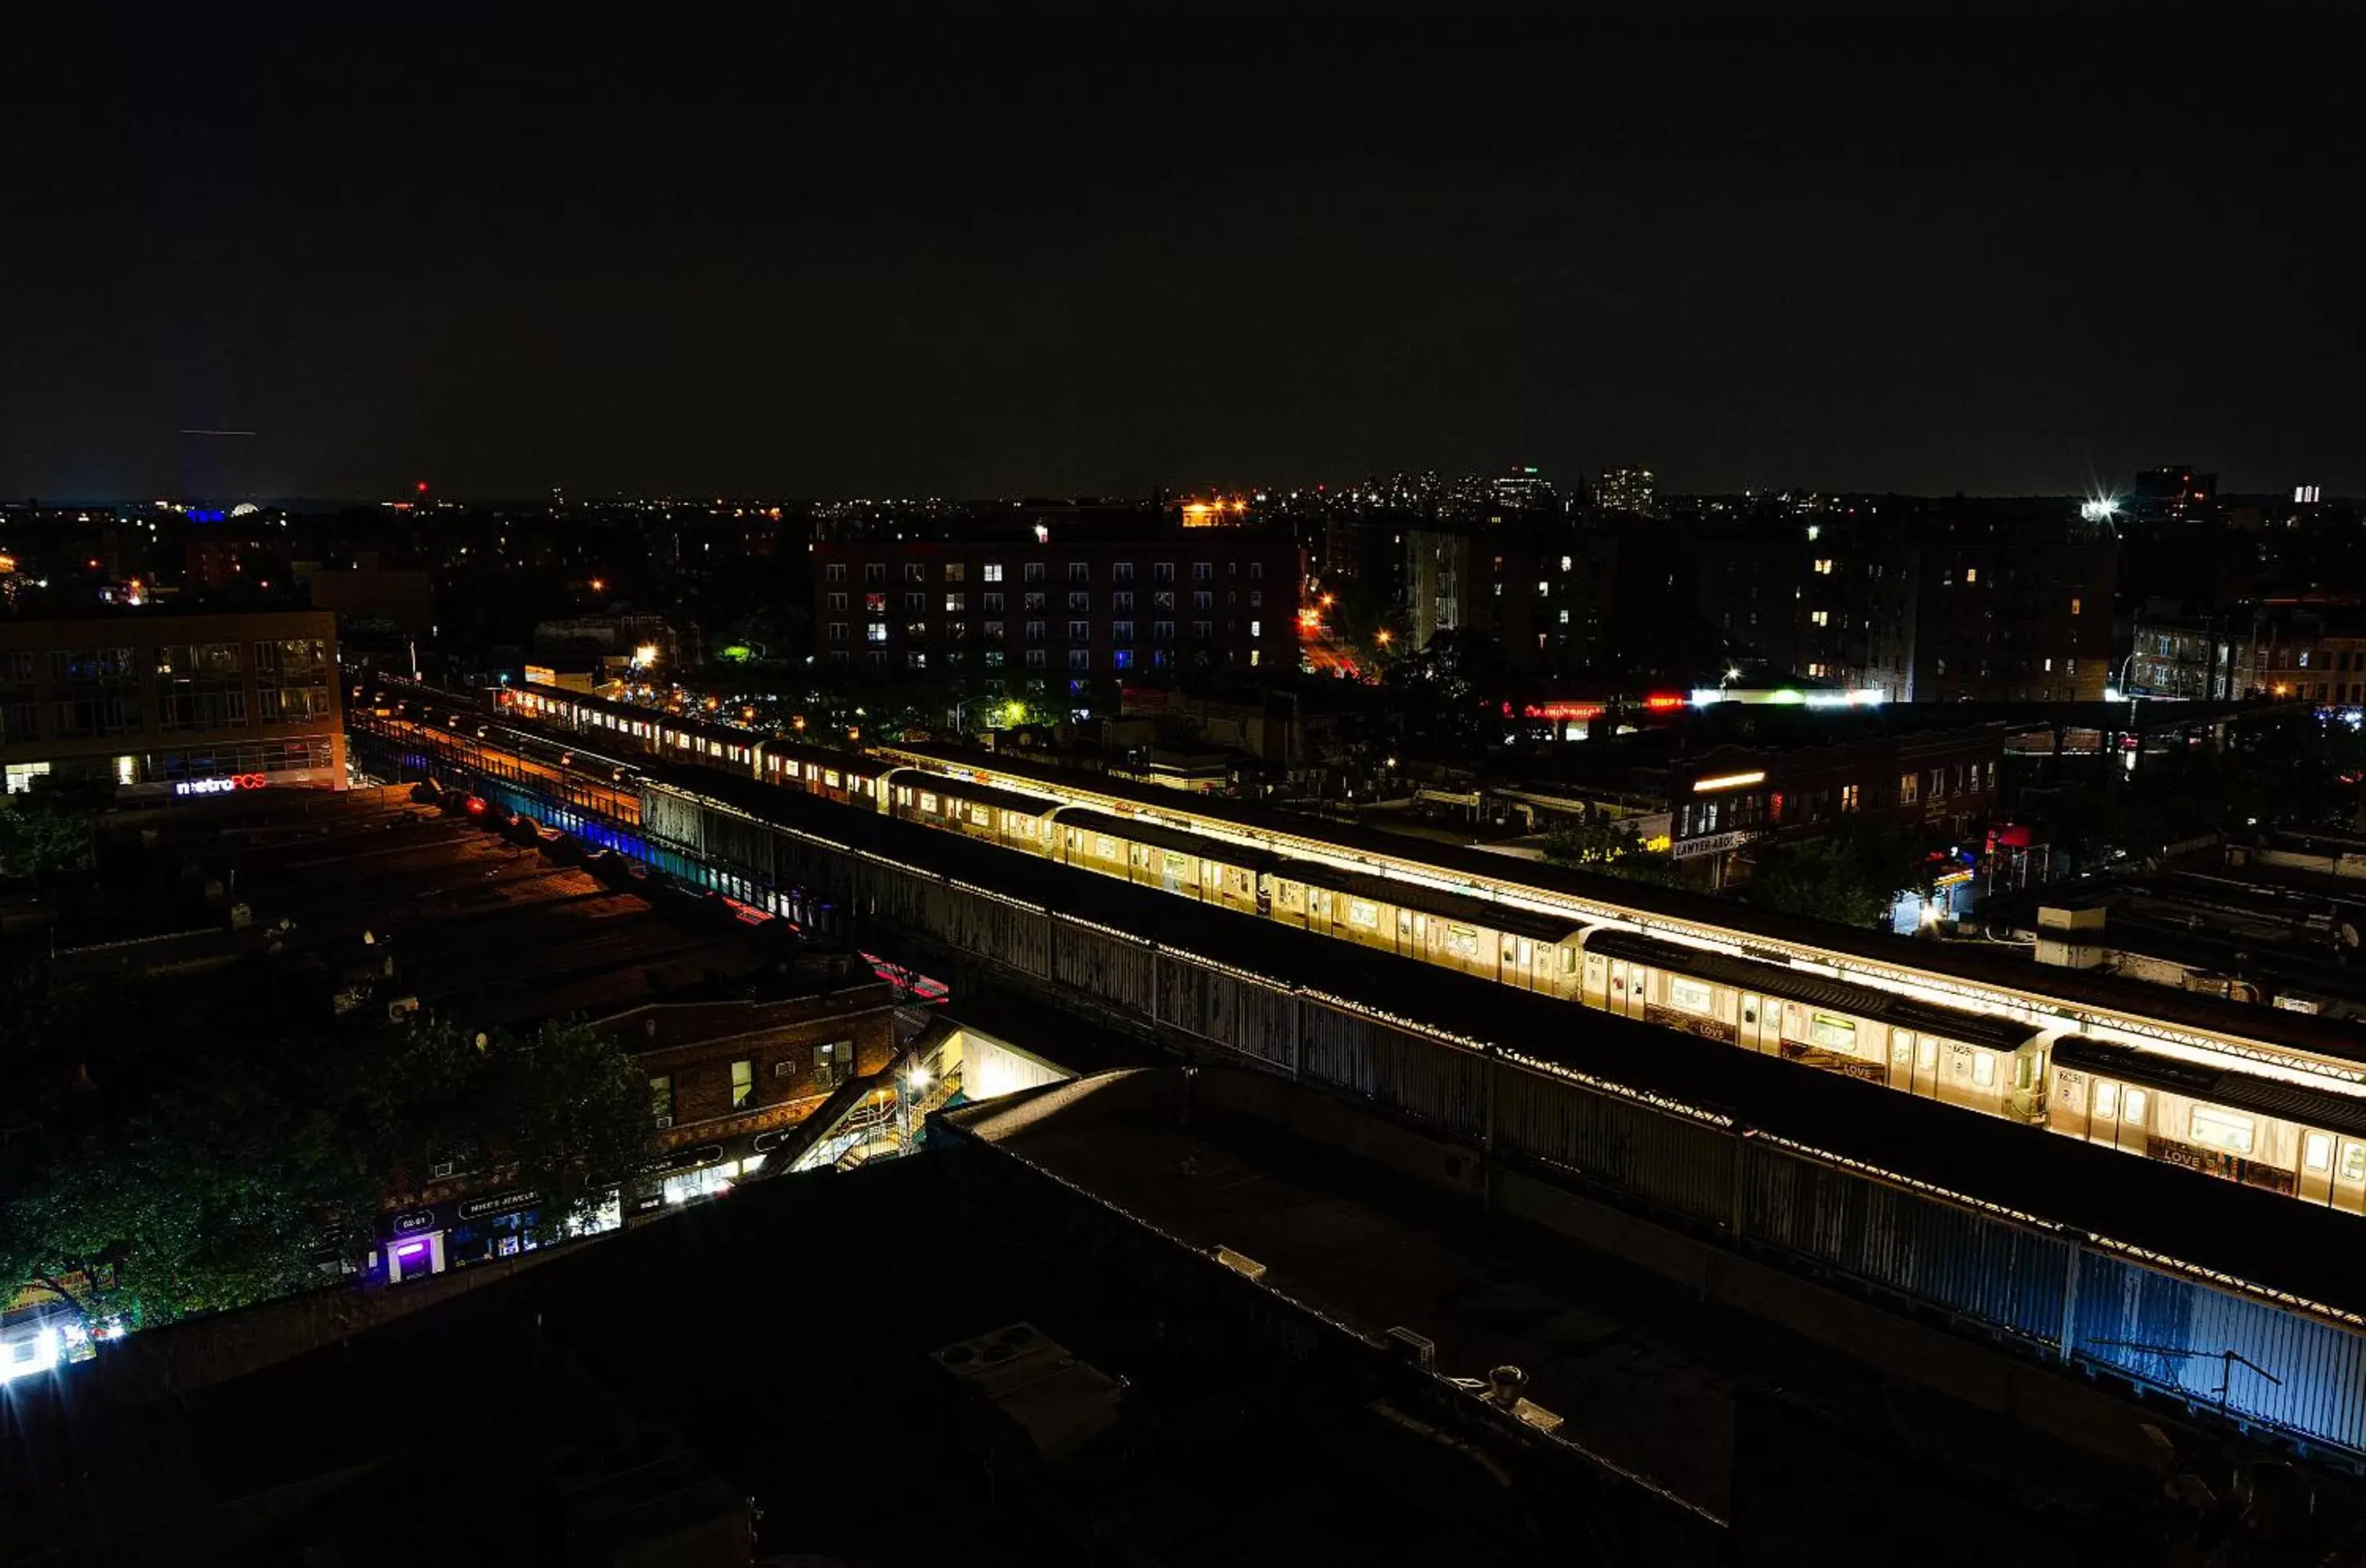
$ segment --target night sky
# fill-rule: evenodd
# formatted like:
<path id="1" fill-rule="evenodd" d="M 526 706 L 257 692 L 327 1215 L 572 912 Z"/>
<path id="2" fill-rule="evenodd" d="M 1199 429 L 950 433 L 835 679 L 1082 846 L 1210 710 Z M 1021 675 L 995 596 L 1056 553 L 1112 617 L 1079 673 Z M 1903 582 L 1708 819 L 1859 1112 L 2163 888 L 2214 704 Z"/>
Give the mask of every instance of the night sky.
<path id="1" fill-rule="evenodd" d="M 976 9 L 782 6 L 684 22 L 674 6 L 487 22 L 456 6 L 321 6 L 274 24 L 108 16 L 51 47 L 14 51 L 0 121 L 0 495 L 100 497 L 220 488 L 310 498 L 383 494 L 424 478 L 450 495 L 1077 493 L 1536 463 L 1559 475 L 1640 461 L 1675 491 L 1771 486 L 2062 493 L 2173 460 L 2221 470 L 2228 488 L 2366 490 L 2366 236 L 2355 39 L 2297 13 L 2235 33 L 2149 7 L 2115 25 L 2032 7 L 1944 28 L 1888 13 L 1680 9 L 1630 28 L 1553 27 L 1558 9 L 1329 10 Z M 233 460 L 185 428 L 255 430 Z"/>

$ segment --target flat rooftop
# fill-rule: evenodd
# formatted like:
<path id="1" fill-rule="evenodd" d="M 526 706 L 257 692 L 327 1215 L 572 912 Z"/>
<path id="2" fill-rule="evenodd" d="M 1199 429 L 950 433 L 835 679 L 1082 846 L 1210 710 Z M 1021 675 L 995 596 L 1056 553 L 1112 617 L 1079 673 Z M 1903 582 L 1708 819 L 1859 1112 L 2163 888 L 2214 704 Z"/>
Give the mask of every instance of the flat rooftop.
<path id="1" fill-rule="evenodd" d="M 1434 1341 L 1439 1374 L 1481 1380 L 1505 1363 L 1529 1375 L 1525 1396 L 1564 1420 L 1558 1434 L 1634 1482 L 1741 1528 L 1736 1494 L 1764 1490 L 1779 1461 L 1757 1412 L 1777 1390 L 1805 1389 L 1838 1421 L 1909 1419 L 1921 1436 L 1959 1454 L 1953 1494 L 1885 1500 L 1852 1462 L 1782 1477 L 1780 1486 L 1801 1514 L 1833 1520 L 1828 1551 L 1858 1528 L 1923 1547 L 1896 1560 L 2073 1562 L 2081 1531 L 2143 1481 L 2121 1466 L 2002 1428 L 1994 1417 L 1870 1376 L 1759 1325 L 1741 1324 L 1609 1259 L 1490 1224 L 1477 1201 L 1432 1187 L 1324 1140 L 1313 1093 L 1259 1076 L 1214 1069 L 1188 1079 L 1172 1068 L 1108 1075 L 943 1113 L 960 1130 L 1203 1254 L 1224 1247 L 1267 1268 L 1263 1281 L 1375 1346 L 1399 1325 Z M 2021 1514 L 2002 1500 L 2029 1486 L 2047 1490 L 2062 1511 L 2049 1521 Z"/>

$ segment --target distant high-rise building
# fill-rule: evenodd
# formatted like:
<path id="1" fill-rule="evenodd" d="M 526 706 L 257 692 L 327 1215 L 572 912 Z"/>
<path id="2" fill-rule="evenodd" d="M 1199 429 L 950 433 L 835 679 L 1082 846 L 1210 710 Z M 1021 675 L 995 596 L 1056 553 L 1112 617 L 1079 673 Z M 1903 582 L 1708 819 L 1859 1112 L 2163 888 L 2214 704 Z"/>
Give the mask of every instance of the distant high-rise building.
<path id="1" fill-rule="evenodd" d="M 1554 488 L 1535 466 L 1527 466 L 1495 478 L 1489 488 L 1495 506 L 1510 512 L 1536 512 L 1552 509 L 1557 500 Z"/>
<path id="2" fill-rule="evenodd" d="M 1651 515 L 1655 503 L 1655 478 L 1651 470 L 1636 468 L 1622 468 L 1604 471 L 1596 481 L 1594 500 L 1599 510 L 1643 515 Z"/>

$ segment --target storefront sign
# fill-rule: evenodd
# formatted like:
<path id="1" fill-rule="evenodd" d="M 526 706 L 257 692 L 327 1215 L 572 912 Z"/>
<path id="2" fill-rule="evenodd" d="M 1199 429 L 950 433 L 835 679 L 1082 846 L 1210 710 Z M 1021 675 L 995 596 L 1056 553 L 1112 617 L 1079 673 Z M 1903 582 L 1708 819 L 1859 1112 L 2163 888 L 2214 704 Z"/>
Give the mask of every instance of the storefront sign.
<path id="1" fill-rule="evenodd" d="M 525 1190 L 486 1198 L 468 1200 L 458 1204 L 455 1212 L 457 1218 L 464 1221 L 477 1220 L 530 1209 L 540 1203 L 542 1197 L 538 1191 Z"/>
<path id="2" fill-rule="evenodd" d="M 1762 836 L 1760 830 L 1743 829 L 1679 840 L 1673 844 L 1671 851 L 1672 858 L 1679 861 L 1710 854 L 1726 852 L 1742 847 Z"/>
<path id="3" fill-rule="evenodd" d="M 238 775 L 176 782 L 174 786 L 175 795 L 186 796 L 223 794 L 265 787 L 268 779 L 263 773 L 246 773 Z"/>
<path id="4" fill-rule="evenodd" d="M 422 1210 L 401 1213 L 394 1216 L 390 1223 L 392 1233 L 398 1236 L 414 1234 L 433 1227 L 434 1221 L 434 1210 Z"/>

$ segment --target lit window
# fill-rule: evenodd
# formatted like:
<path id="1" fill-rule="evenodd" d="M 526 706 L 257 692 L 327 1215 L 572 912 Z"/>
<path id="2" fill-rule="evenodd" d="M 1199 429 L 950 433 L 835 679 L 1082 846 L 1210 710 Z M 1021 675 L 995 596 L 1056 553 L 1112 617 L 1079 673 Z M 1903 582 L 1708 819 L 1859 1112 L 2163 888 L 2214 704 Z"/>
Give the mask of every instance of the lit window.
<path id="1" fill-rule="evenodd" d="M 2329 1169 L 2331 1163 L 2331 1140 L 2327 1134 L 2315 1133 L 2306 1134 L 2304 1144 L 2304 1159 L 2307 1170 L 2322 1173 Z"/>
<path id="2" fill-rule="evenodd" d="M 1843 1052 L 1853 1051 L 1856 1027 L 1852 1021 L 1819 1013 L 1812 1016 L 1810 1036 L 1813 1043 Z"/>
<path id="3" fill-rule="evenodd" d="M 1378 906 L 1372 902 L 1351 898 L 1348 907 L 1348 919 L 1351 924 L 1368 929 L 1376 928 L 1378 924 Z"/>
<path id="4" fill-rule="evenodd" d="M 2080 615 L 2082 610 L 2082 600 L 2078 597 L 2074 597 L 2070 600 L 2069 614 L 2074 616 Z"/>
<path id="5" fill-rule="evenodd" d="M 1984 1050 L 1976 1050 L 1974 1054 L 1973 1075 L 1975 1085 L 1981 1088 L 1993 1087 L 1996 1077 L 1996 1058 L 1993 1053 Z"/>
<path id="6" fill-rule="evenodd" d="M 1668 982 L 1668 998 L 1672 1006 L 1698 1014 L 1709 1014 L 1713 1006 L 1713 991 L 1708 984 L 1685 977 L 1671 976 Z"/>
<path id="7" fill-rule="evenodd" d="M 1814 563 L 1813 570 L 1819 574 L 1829 575 L 1832 573 L 1834 567 L 1834 561 L 1831 558 L 1818 558 Z"/>
<path id="8" fill-rule="evenodd" d="M 1813 625 L 1821 627 L 1829 625 L 1829 611 L 1819 609 L 1811 612 L 1810 618 Z"/>
<path id="9" fill-rule="evenodd" d="M 2094 1114 L 2100 1119 L 2112 1119 L 2117 1117 L 2119 1104 L 2119 1088 L 2115 1083 L 2100 1082 L 2096 1085 L 2094 1096 Z"/>
<path id="10" fill-rule="evenodd" d="M 1572 558 L 1565 554 L 1560 559 L 1560 570 L 1564 572 L 1571 571 L 1572 564 Z"/>
<path id="11" fill-rule="evenodd" d="M 932 813 L 937 810 L 938 797 L 933 792 L 921 792 L 918 798 L 920 811 Z"/>
<path id="12" fill-rule="evenodd" d="M 1977 583 L 1977 568 L 1966 568 L 1965 574 L 1965 581 L 1967 585 Z"/>
<path id="13" fill-rule="evenodd" d="M 1549 593 L 1549 581 L 1539 581 L 1537 584 L 1537 592 L 1540 597 Z"/>
<path id="14" fill-rule="evenodd" d="M 999 582 L 1004 581 L 1002 563 L 990 561 L 983 564 L 983 581 L 989 582 Z"/>
<path id="15" fill-rule="evenodd" d="M 754 1064 L 751 1058 L 731 1062 L 731 1108 L 736 1111 L 746 1109 L 754 1103 L 755 1083 Z"/>
<path id="16" fill-rule="evenodd" d="M 1937 1061 L 1937 1045 L 1935 1041 L 1925 1037 L 1917 1043 L 1917 1069 L 1926 1072 L 1934 1071 Z"/>
<path id="17" fill-rule="evenodd" d="M 1910 1063 L 1912 1050 L 1913 1035 L 1910 1030 L 1900 1029 L 1893 1031 L 1892 1052 L 1892 1063 L 1902 1067 Z"/>
<path id="18" fill-rule="evenodd" d="M 2237 1155 L 2249 1155 L 2254 1148 L 2255 1126 L 2251 1117 L 2204 1105 L 2196 1105 L 2191 1108 L 2189 1122 L 2189 1137 L 2194 1144 Z"/>
<path id="19" fill-rule="evenodd" d="M 2366 1144 L 2345 1142 L 2342 1148 L 2340 1179 L 2350 1182 L 2366 1181 Z"/>
<path id="20" fill-rule="evenodd" d="M 2122 1121 L 2141 1128 L 2146 1125 L 2148 1105 L 2148 1096 L 2146 1090 L 2130 1087 L 2125 1093 Z"/>
<path id="21" fill-rule="evenodd" d="M 674 1109 L 672 1084 L 670 1076 L 653 1076 L 648 1079 L 651 1111 L 654 1121 L 660 1126 L 670 1125 Z"/>

